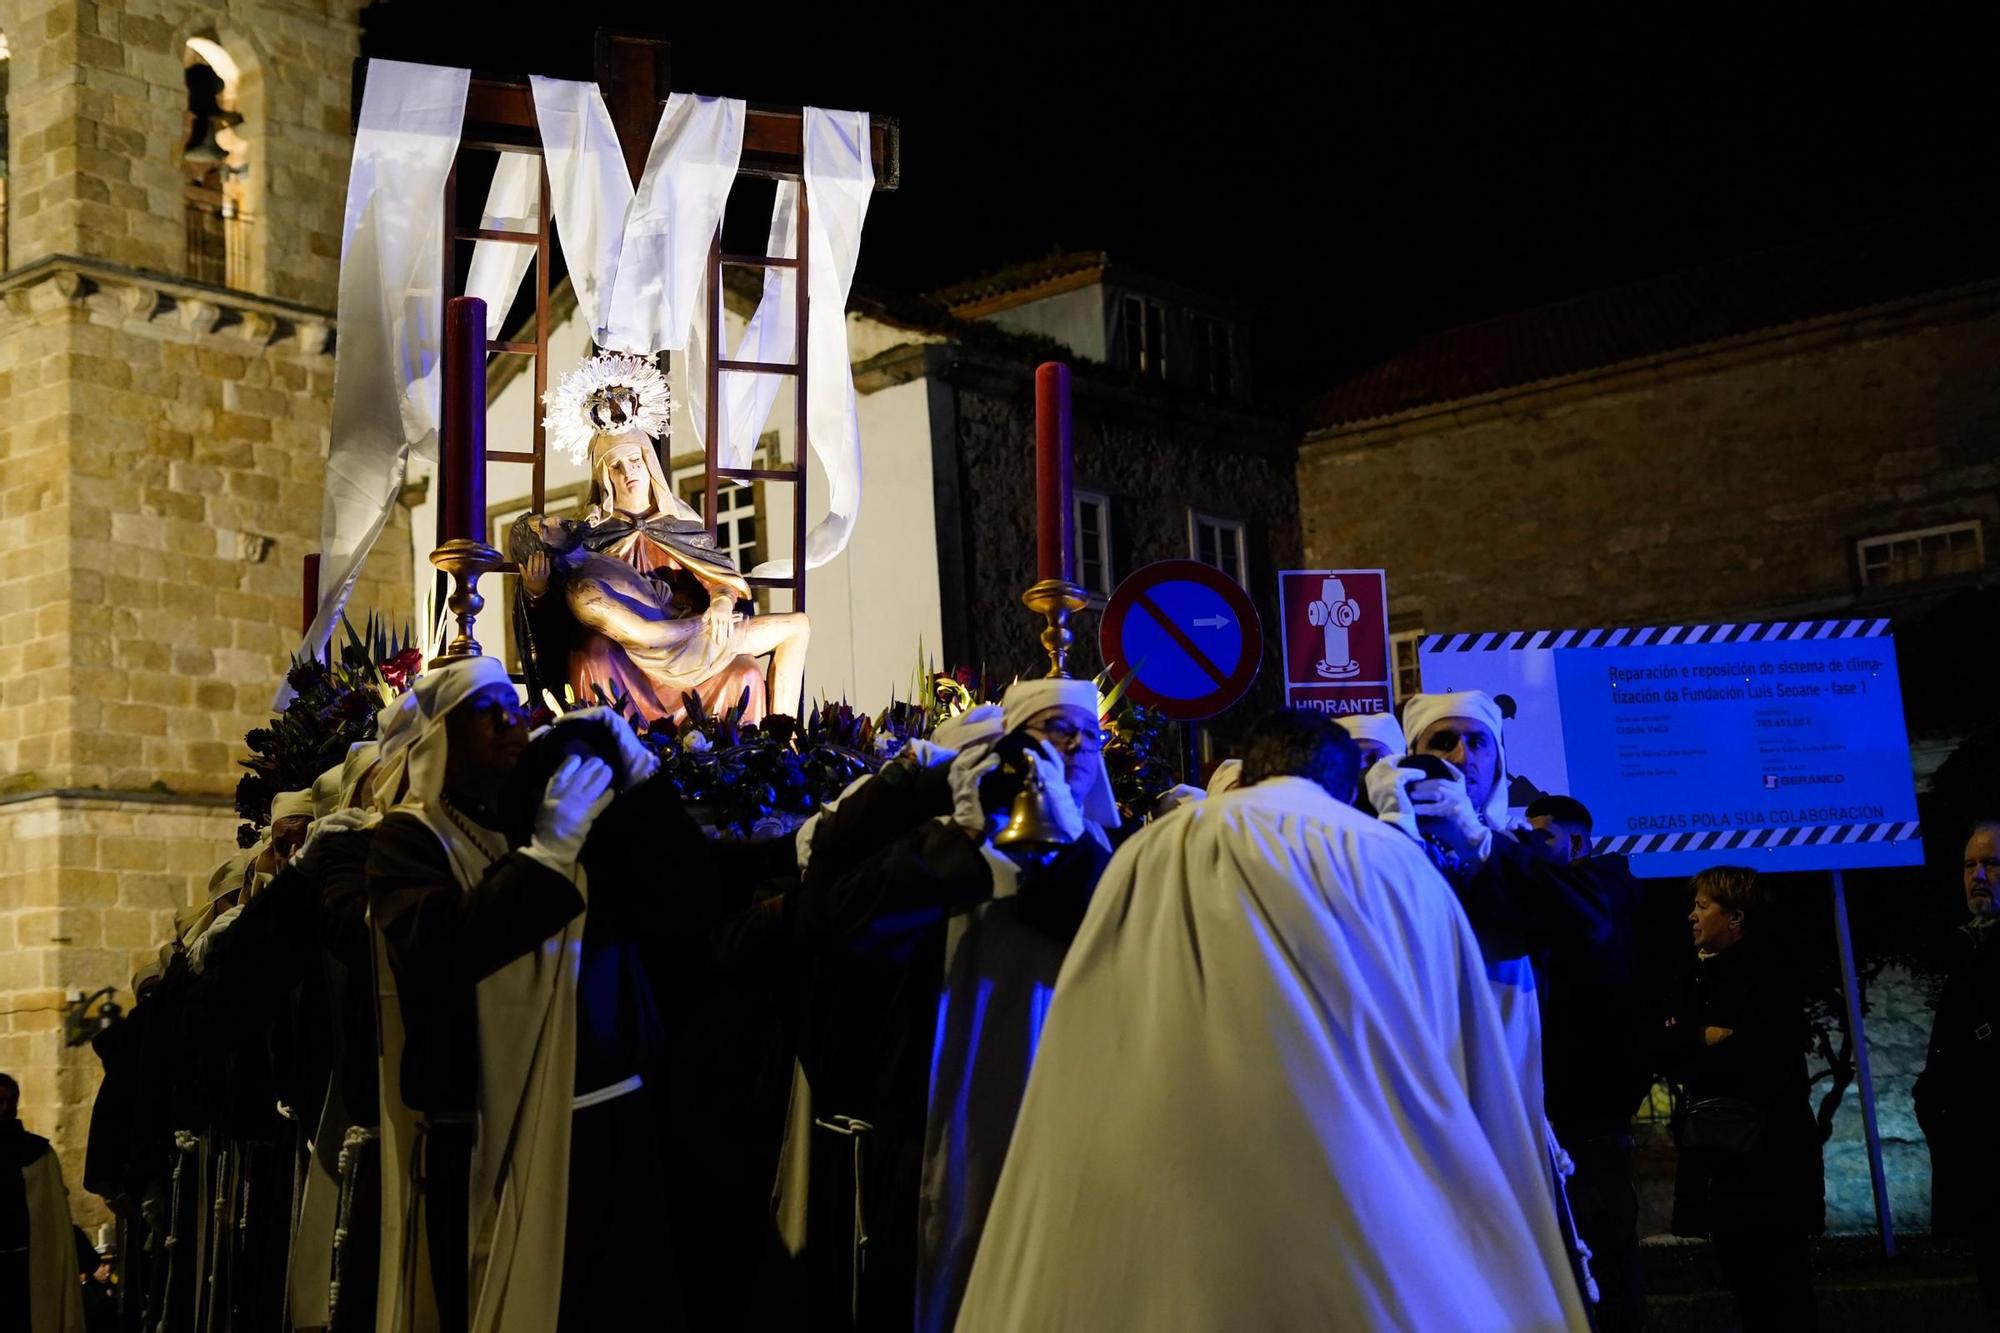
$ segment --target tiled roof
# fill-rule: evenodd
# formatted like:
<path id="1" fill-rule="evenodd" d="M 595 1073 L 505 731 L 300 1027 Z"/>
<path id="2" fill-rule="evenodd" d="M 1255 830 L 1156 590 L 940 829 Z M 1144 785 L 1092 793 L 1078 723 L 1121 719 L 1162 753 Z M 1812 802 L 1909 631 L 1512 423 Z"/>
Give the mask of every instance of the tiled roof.
<path id="1" fill-rule="evenodd" d="M 1307 409 L 1308 429 L 1323 429 L 1517 387 L 2000 276 L 2000 201 L 1910 216 L 1729 260 L 1443 331 L 1320 395 Z"/>
<path id="2" fill-rule="evenodd" d="M 1101 274 L 1110 261 L 1104 251 L 1060 251 L 1045 257 L 1008 266 L 987 275 L 929 293 L 928 297 L 957 313 L 969 310 L 986 310 L 1012 304 L 1011 298 L 1024 298 L 1051 284 L 1092 274 Z"/>

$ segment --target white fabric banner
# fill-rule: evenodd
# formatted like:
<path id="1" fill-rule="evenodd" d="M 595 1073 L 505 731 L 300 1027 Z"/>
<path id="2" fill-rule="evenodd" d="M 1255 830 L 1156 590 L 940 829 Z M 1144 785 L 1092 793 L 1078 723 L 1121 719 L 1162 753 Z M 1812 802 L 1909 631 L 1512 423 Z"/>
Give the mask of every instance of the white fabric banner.
<path id="1" fill-rule="evenodd" d="M 469 71 L 373 59 L 368 72 L 352 162 L 344 223 L 338 305 L 334 399 L 321 528 L 319 610 L 305 638 L 305 649 L 317 651 L 337 622 L 363 561 L 388 520 L 414 447 L 434 455 L 438 414 L 443 290 L 443 188 L 461 136 Z"/>
<path id="2" fill-rule="evenodd" d="M 724 468 L 751 467 L 758 436 L 785 381 L 779 376 L 740 371 L 721 372 L 718 462 Z M 730 359 L 786 363 L 798 355 L 796 344 L 796 268 L 766 268 L 761 299 Z M 705 279 L 690 320 L 686 362 L 688 416 L 695 439 L 704 446 L 709 328 L 709 285 Z M 799 183 L 785 180 L 777 185 L 765 255 L 790 259 L 796 255 L 796 223 Z"/>
<path id="3" fill-rule="evenodd" d="M 499 341 L 504 335 L 506 318 L 536 252 L 534 246 L 512 242 L 484 240 L 475 242 L 464 293 L 487 300 L 486 338 Z M 523 232 L 537 231 L 539 210 L 540 158 L 528 153 L 500 152 L 481 218 L 481 229 Z"/>
<path id="4" fill-rule="evenodd" d="M 859 251 L 862 227 L 874 188 L 867 113 L 804 109 L 804 181 L 808 205 L 809 315 L 805 354 L 809 378 L 806 428 L 812 451 L 826 475 L 828 514 L 807 534 L 805 557 L 807 570 L 823 566 L 845 549 L 858 514 L 861 494 L 861 467 L 858 413 L 849 357 L 845 310 Z M 751 574 L 766 577 L 792 577 L 794 561 L 782 558 L 758 565 Z"/>
<path id="5" fill-rule="evenodd" d="M 670 95 L 654 137 L 642 176 L 624 219 L 623 239 L 601 346 L 644 355 L 684 347 L 690 322 L 699 318 L 708 256 L 738 169 L 744 131 L 745 103 L 739 99 L 706 98 L 677 93 Z"/>
<path id="6" fill-rule="evenodd" d="M 618 268 L 624 225 L 635 194 L 615 130 L 599 88 L 593 83 L 535 77 L 530 81 L 550 184 L 552 208 L 559 239 L 578 304 L 594 339 L 601 341 Z"/>
<path id="7" fill-rule="evenodd" d="M 742 144 L 745 104 L 740 100 L 671 95 L 656 130 L 638 188 L 633 188 L 610 115 L 596 84 L 537 77 L 531 81 L 545 149 L 558 232 L 578 302 L 599 347 L 644 355 L 682 346 L 702 282 L 707 253 L 735 177 Z"/>

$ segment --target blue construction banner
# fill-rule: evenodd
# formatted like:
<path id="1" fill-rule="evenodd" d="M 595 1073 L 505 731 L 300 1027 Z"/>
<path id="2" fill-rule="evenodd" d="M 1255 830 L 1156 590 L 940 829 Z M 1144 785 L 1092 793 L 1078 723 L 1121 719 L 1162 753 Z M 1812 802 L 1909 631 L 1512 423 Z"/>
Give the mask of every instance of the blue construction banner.
<path id="1" fill-rule="evenodd" d="M 1480 689 L 1502 698 L 1511 805 L 1520 808 L 1541 791 L 1573 795 L 1592 809 L 1597 850 L 1631 855 L 1635 874 L 1683 876 L 1710 865 L 1735 863 L 1773 872 L 1920 864 L 1922 857 L 1915 792 L 1893 643 L 1886 619 L 1432 635 L 1419 646 L 1425 691 Z"/>

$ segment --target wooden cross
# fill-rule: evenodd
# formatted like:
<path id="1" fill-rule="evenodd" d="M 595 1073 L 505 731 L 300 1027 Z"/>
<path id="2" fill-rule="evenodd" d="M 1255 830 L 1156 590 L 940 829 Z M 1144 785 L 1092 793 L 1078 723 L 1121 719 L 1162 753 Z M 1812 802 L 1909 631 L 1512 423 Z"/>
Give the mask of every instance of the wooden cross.
<path id="1" fill-rule="evenodd" d="M 805 611 L 806 476 L 808 456 L 805 348 L 809 324 L 807 219 L 810 203 L 803 190 L 803 108 L 749 105 L 738 175 L 802 182 L 795 258 L 723 253 L 719 228 L 710 245 L 710 351 L 707 375 L 705 504 L 702 512 L 711 536 L 715 534 L 718 484 L 721 479 L 787 482 L 794 486 L 793 577 L 751 582 L 792 589 L 792 610 Z M 487 460 L 530 466 L 532 511 L 544 507 L 546 442 L 540 404 L 549 379 L 551 207 L 547 170 L 540 171 L 539 203 L 533 231 L 486 230 L 458 221 L 457 181 L 468 152 L 522 152 L 541 156 L 542 144 L 528 77 L 475 72 L 471 79 L 459 152 L 445 186 L 445 302 L 463 291 L 459 247 L 482 239 L 535 247 L 533 337 L 487 341 L 486 353 L 533 357 L 534 420 L 529 451 L 488 451 Z M 634 185 L 638 183 L 669 91 L 669 42 L 659 35 L 601 28 L 595 35 L 594 70 Z M 795 458 L 793 467 L 727 469 L 717 459 L 720 375 L 725 369 L 794 375 L 796 390 Z M 737 362 L 723 357 L 724 268 L 796 268 L 798 358 L 790 363 Z M 894 117 L 870 116 L 870 150 L 877 190 L 896 190 L 900 173 L 900 132 Z M 354 104 L 357 116 L 367 62 L 358 62 Z"/>

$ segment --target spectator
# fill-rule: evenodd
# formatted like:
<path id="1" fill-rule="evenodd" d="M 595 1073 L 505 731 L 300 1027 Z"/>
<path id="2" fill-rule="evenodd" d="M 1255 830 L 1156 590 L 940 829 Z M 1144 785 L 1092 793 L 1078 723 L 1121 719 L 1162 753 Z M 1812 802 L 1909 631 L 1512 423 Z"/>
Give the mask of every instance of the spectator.
<path id="1" fill-rule="evenodd" d="M 1989 1315 L 2000 1314 L 2000 1166 L 1990 1144 L 1990 1110 L 2000 1089 L 2000 1039 L 1993 1024 L 2000 1011 L 2000 918 L 2000 819 L 1977 824 L 1964 848 L 1962 884 L 1971 919 L 1958 930 L 1952 962 L 1936 1008 L 1926 1064 L 1913 1089 L 1916 1114 L 1930 1148 L 1932 1171 L 1932 1230 L 1937 1235 L 1970 1235 L 1982 1297 Z"/>
<path id="2" fill-rule="evenodd" d="M 1359 745 L 1363 771 L 1378 761 L 1401 753 L 1407 748 L 1402 728 L 1393 715 L 1387 713 L 1343 715 L 1337 719 L 1338 725 Z"/>
<path id="3" fill-rule="evenodd" d="M 1690 921 L 1697 962 L 1680 987 L 1660 1037 L 1663 1069 L 1684 1084 L 1673 1214 L 1675 1234 L 1710 1239 L 1747 1331 L 1817 1327 L 1809 1269 L 1808 1237 L 1823 1228 L 1824 1197 L 1818 1130 L 1808 1107 L 1803 1008 L 1770 938 L 1774 915 L 1768 889 L 1749 868 L 1721 866 L 1697 873 Z"/>
<path id="4" fill-rule="evenodd" d="M 81 1291 L 66 1191 L 59 1163 L 47 1139 L 29 1132 L 18 1118 L 20 1086 L 11 1076 L 0 1074 L 0 1329 L 39 1333 L 81 1333 L 83 1326 Z"/>
<path id="5" fill-rule="evenodd" d="M 1576 1165 L 1568 1184 L 1568 1198 L 1577 1231 L 1593 1255 L 1591 1267 L 1599 1287 L 1598 1328 L 1603 1333 L 1642 1329 L 1646 1321 L 1638 1244 L 1638 1199 L 1633 1183 L 1632 1114 L 1650 1089 L 1651 1077 L 1643 1052 L 1639 1011 L 1637 918 L 1644 891 L 1622 855 L 1591 855 L 1593 819 L 1586 805 L 1569 796 L 1544 795 L 1528 806 L 1525 815 L 1548 858 L 1593 882 L 1606 919 L 1603 939 L 1589 946 L 1561 945 L 1549 949 L 1539 961 L 1546 1112 L 1558 1140 Z"/>

